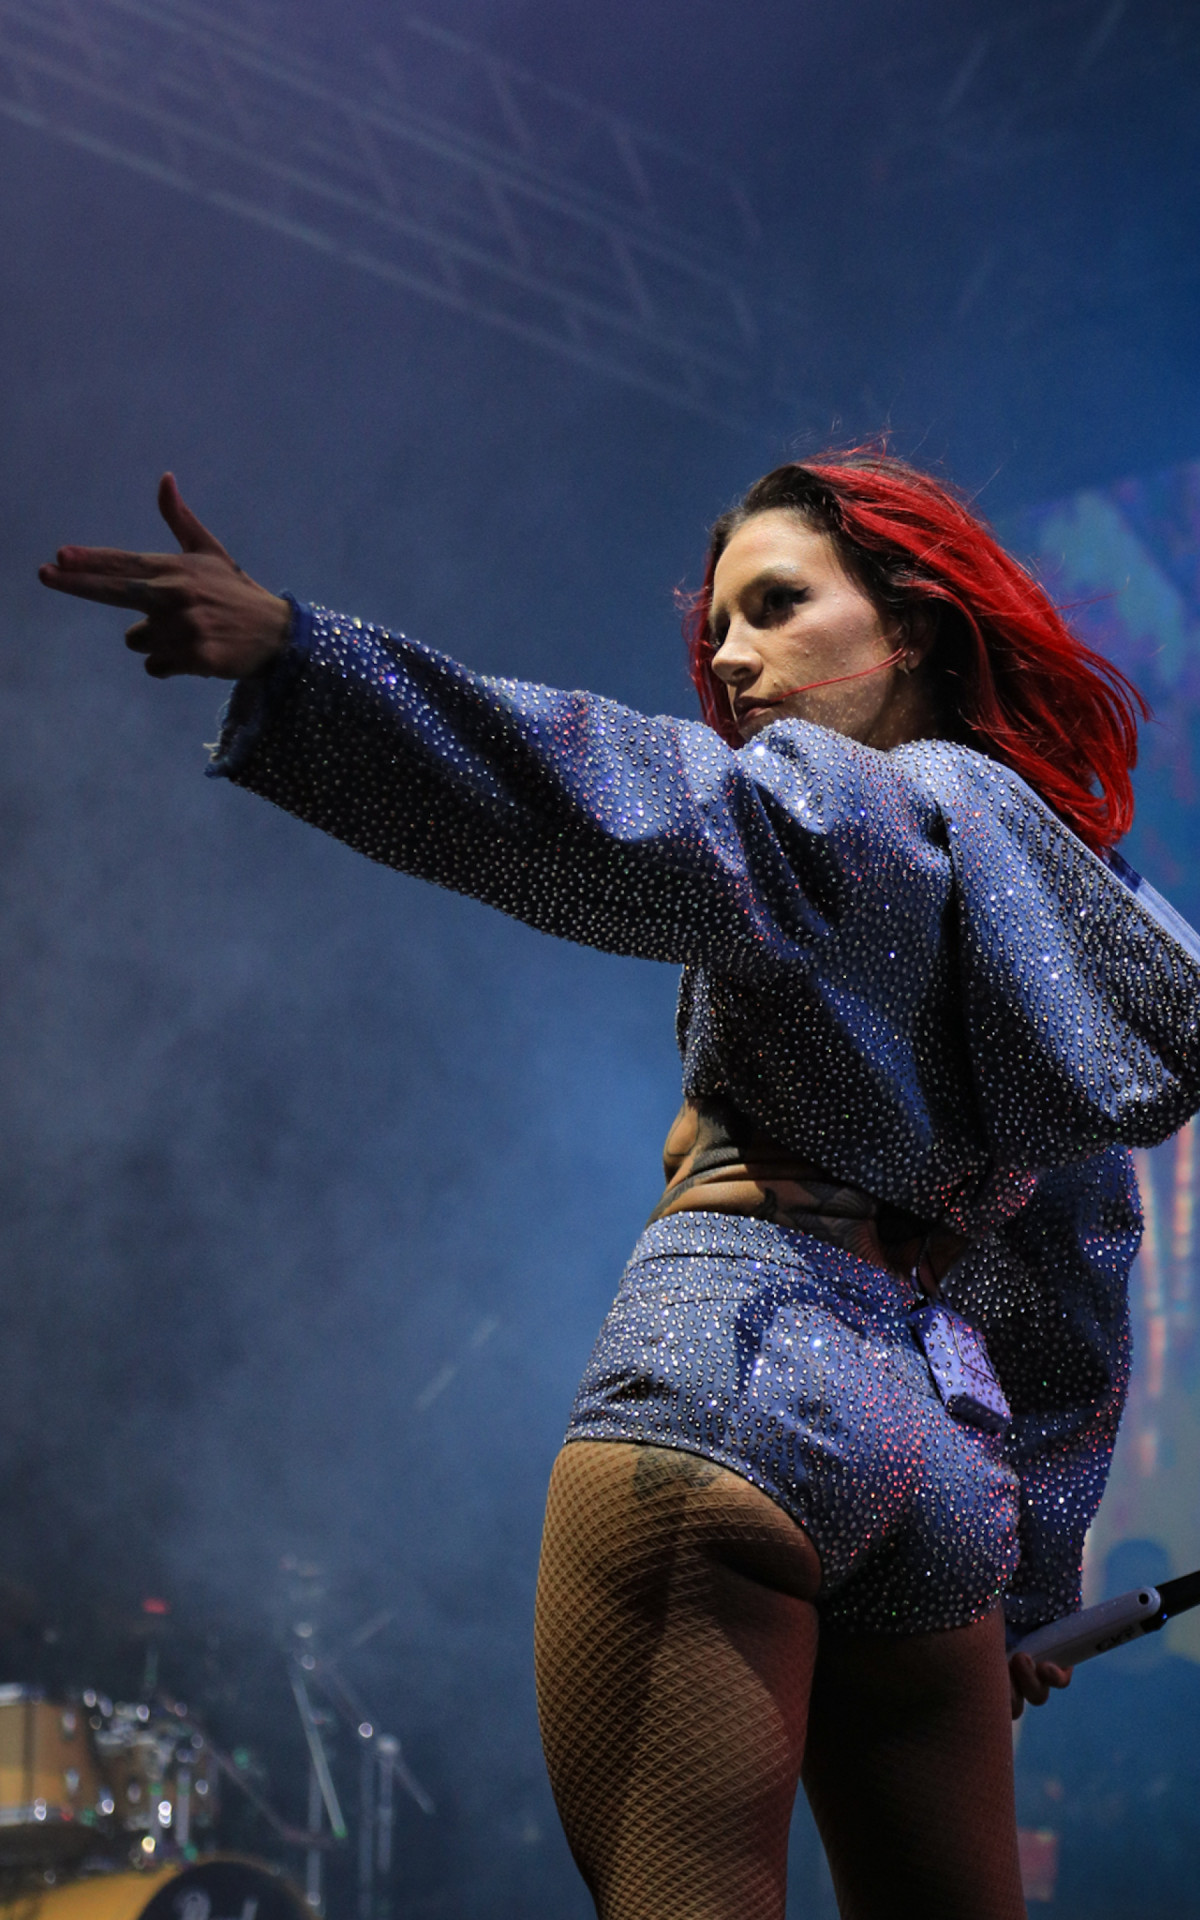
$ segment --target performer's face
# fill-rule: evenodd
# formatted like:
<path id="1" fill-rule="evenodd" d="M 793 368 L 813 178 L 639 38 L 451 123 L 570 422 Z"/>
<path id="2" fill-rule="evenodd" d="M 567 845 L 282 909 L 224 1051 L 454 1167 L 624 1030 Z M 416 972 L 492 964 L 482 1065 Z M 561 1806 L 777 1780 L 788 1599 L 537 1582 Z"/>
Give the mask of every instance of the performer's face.
<path id="1" fill-rule="evenodd" d="M 784 509 L 755 514 L 733 532 L 715 568 L 710 628 L 713 645 L 712 669 L 727 691 L 735 724 L 744 740 L 782 716 L 802 718 L 877 747 L 888 747 L 926 732 L 925 694 L 911 676 L 927 647 L 920 640 L 908 640 L 895 622 L 884 618 L 866 593 L 847 573 L 831 539 Z M 881 665 L 904 642 L 905 658 L 889 668 Z M 789 690 L 836 678 L 839 683 L 792 694 Z M 790 696 L 777 704 L 767 704 L 786 692 Z M 866 678 L 841 679 L 866 672 Z"/>

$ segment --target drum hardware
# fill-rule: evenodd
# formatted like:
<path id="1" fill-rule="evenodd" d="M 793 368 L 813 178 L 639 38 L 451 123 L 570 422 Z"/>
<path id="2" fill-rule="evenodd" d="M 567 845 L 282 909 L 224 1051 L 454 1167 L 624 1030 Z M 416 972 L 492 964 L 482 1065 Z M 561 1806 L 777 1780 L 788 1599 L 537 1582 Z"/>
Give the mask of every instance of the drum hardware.
<path id="1" fill-rule="evenodd" d="M 376 1853 L 376 1865 L 381 1873 L 390 1872 L 392 1856 L 392 1835 L 394 1816 L 394 1782 L 398 1764 L 401 1760 L 399 1743 L 393 1736 L 379 1735 L 376 1744 L 379 1777 L 376 1821 L 378 1841 Z M 430 1802 L 424 1810 L 432 1813 L 433 1807 Z"/>
<path id="2" fill-rule="evenodd" d="M 299 1664 L 293 1661 L 289 1666 L 289 1677 L 310 1756 L 307 1817 L 310 1837 L 314 1840 L 320 1832 L 323 1812 L 328 1815 L 332 1838 L 340 1842 L 347 1837 L 347 1829 L 333 1781 L 321 1728 L 327 1721 L 327 1716 L 314 1712 Z M 308 1903 L 315 1913 L 323 1913 L 322 1856 L 318 1846 L 310 1845 L 306 1853 L 305 1892 Z"/>
<path id="3" fill-rule="evenodd" d="M 380 1731 L 338 1664 L 390 1625 L 394 1610 L 373 1615 L 330 1654 L 320 1651 L 312 1615 L 322 1595 L 320 1569 L 291 1560 L 284 1563 L 296 1612 L 309 1616 L 295 1620 L 281 1650 L 309 1756 L 307 1826 L 300 1828 L 281 1818 L 237 1760 L 220 1748 L 182 1702 L 160 1692 L 141 1702 L 118 1702 L 92 1687 L 68 1699 L 47 1698 L 39 1688 L 0 1685 L 0 1920 L 36 1920 L 42 1902 L 54 1899 L 50 1920 L 265 1920 L 254 1908 L 214 1912 L 185 1877 L 197 1861 L 197 1844 L 213 1847 L 222 1784 L 233 1784 L 284 1845 L 304 1852 L 305 1894 L 300 1919 L 323 1912 L 324 1856 L 350 1836 L 330 1757 L 329 1736 L 340 1723 L 351 1729 L 359 1751 L 357 1823 L 359 1920 L 374 1920 L 376 1876 L 392 1868 L 396 1788 L 402 1787 L 426 1816 L 434 1812 L 433 1802 L 408 1768 L 399 1740 Z M 144 1602 L 139 1635 L 147 1640 L 145 1678 L 156 1679 L 165 1602 Z M 156 1891 L 172 1885 L 175 1908 L 159 1903 Z M 285 1901 L 277 1920 L 298 1920 Z M 124 1887 L 110 1897 L 85 1890 Z"/>
<path id="4" fill-rule="evenodd" d="M 166 1845 L 186 1857 L 192 1849 L 193 1831 L 212 1828 L 217 1820 L 219 1771 L 208 1742 L 196 1728 L 181 1726 L 178 1720 L 143 1704 L 112 1703 L 89 1690 L 83 1696 L 84 1704 L 92 1708 L 89 1722 L 106 1789 L 101 1808 L 125 1834 L 142 1835 L 141 1847 L 149 1855 Z"/>
<path id="5" fill-rule="evenodd" d="M 199 1741 L 219 1773 L 242 1793 L 279 1839 L 289 1846 L 307 1849 L 314 1847 L 329 1848 L 335 1844 L 335 1836 L 295 1827 L 283 1819 L 259 1791 L 233 1757 L 217 1745 L 189 1712 L 185 1704 L 160 1695 L 159 1704 L 181 1733 L 186 1733 L 193 1742 Z"/>
<path id="6" fill-rule="evenodd" d="M 435 1803 L 409 1769 L 398 1738 L 380 1731 L 363 1703 L 345 1679 L 334 1659 L 309 1656 L 313 1662 L 302 1678 L 318 1685 L 343 1722 L 352 1729 L 360 1745 L 358 1824 L 358 1905 L 360 1920 L 373 1920 L 376 1876 L 391 1871 L 396 1787 L 401 1785 L 424 1815 L 433 1816 Z M 304 1699 L 308 1698 L 307 1687 L 301 1686 Z M 310 1808 L 315 1799 L 310 1784 Z"/>
<path id="7" fill-rule="evenodd" d="M 327 1815 L 334 1836 L 345 1837 L 346 1825 L 329 1766 L 327 1741 L 322 1732 L 330 1719 L 313 1706 L 312 1690 L 317 1689 L 334 1712 L 332 1717 L 350 1728 L 360 1745 L 358 1824 L 358 1920 L 374 1920 L 376 1874 L 391 1871 L 396 1785 L 402 1786 L 425 1816 L 435 1813 L 434 1803 L 407 1766 L 399 1740 L 378 1730 L 374 1717 L 343 1675 L 340 1663 L 347 1653 L 357 1651 L 395 1618 L 392 1610 L 373 1616 L 330 1654 L 320 1652 L 317 1621 L 324 1580 L 320 1567 L 290 1557 L 282 1564 L 289 1581 L 289 1599 L 302 1615 L 293 1623 L 285 1650 L 289 1678 L 310 1753 L 308 1812 L 310 1831 L 317 1833 Z M 306 1897 L 315 1912 L 322 1912 L 322 1855 L 313 1848 L 306 1857 Z"/>
<path id="8" fill-rule="evenodd" d="M 142 1598 L 139 1609 L 140 1617 L 132 1637 L 145 1641 L 145 1649 L 141 1688 L 144 1698 L 152 1698 L 159 1687 L 159 1672 L 163 1640 L 171 1631 L 170 1619 L 171 1607 L 169 1602 L 155 1595 Z"/>

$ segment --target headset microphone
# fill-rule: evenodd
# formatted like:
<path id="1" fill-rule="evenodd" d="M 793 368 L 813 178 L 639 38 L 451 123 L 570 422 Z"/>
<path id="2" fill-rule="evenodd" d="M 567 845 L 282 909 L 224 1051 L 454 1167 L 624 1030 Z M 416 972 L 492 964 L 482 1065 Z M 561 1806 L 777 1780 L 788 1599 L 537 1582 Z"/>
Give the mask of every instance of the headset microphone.
<path id="1" fill-rule="evenodd" d="M 885 659 L 863 669 L 795 687 L 769 698 L 754 702 L 757 706 L 779 704 L 801 693 L 870 676 L 897 664 L 908 651 L 907 644 L 901 644 Z"/>

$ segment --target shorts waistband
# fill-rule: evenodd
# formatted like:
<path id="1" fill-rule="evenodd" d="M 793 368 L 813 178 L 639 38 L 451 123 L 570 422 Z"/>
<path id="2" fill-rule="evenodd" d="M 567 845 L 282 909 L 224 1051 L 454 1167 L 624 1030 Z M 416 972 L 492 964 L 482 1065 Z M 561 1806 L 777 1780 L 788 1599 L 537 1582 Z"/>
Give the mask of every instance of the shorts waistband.
<path id="1" fill-rule="evenodd" d="M 644 1264 L 681 1257 L 716 1257 L 806 1273 L 817 1282 L 903 1312 L 919 1298 L 912 1283 L 886 1269 L 872 1265 L 824 1239 L 748 1216 L 698 1209 L 664 1216 L 646 1226 L 632 1250 L 626 1274 Z"/>

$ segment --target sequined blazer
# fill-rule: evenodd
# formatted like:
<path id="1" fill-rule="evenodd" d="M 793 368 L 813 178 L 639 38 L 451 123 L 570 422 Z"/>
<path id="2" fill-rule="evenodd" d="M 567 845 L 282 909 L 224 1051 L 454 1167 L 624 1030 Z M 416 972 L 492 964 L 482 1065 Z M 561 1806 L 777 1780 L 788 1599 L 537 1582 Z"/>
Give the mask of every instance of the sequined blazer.
<path id="1" fill-rule="evenodd" d="M 544 931 L 609 951 L 681 965 L 678 1029 L 686 1096 L 728 1100 L 771 1138 L 835 1178 L 969 1238 L 945 1290 L 982 1325 L 1015 1416 L 1007 1448 L 1022 1481 L 1022 1560 L 1008 1606 L 1018 1632 L 1078 1604 L 1082 1541 L 1103 1490 L 1128 1375 L 1127 1279 L 1142 1225 L 1127 1147 L 1161 1142 L 1200 1107 L 1200 943 L 1169 906 L 1121 861 L 1097 859 L 1012 771 L 958 744 L 924 740 L 883 753 L 797 719 L 778 720 L 736 752 L 703 724 L 642 715 L 601 697 L 477 675 L 417 643 L 341 615 L 296 604 L 291 646 L 269 674 L 236 687 L 212 767 L 379 861 L 482 900 Z"/>

